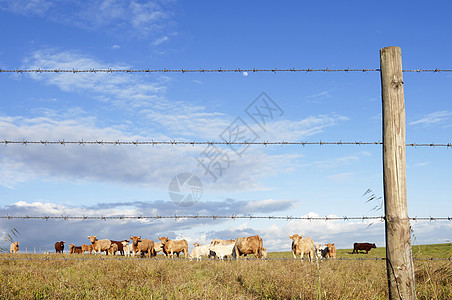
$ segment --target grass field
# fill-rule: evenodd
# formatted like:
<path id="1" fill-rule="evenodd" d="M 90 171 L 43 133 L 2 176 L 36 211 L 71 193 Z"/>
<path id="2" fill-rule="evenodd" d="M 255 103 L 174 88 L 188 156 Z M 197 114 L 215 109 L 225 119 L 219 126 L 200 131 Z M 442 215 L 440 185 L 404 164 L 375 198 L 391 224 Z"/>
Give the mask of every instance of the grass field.
<path id="1" fill-rule="evenodd" d="M 446 243 L 444 244 L 416 245 L 412 247 L 413 258 L 452 258 L 452 243 Z M 337 258 L 349 259 L 350 258 L 386 258 L 385 247 L 378 247 L 373 249 L 367 254 L 363 251 L 361 251 L 357 254 L 352 254 L 353 249 L 337 249 Z M 291 258 L 293 257 L 291 252 L 272 252 L 268 254 L 268 258 Z"/>
<path id="2" fill-rule="evenodd" d="M 114 258 L 105 256 L 57 254 L 48 255 L 0 254 L 0 299 L 145 299 L 320 299 L 384 299 L 388 298 L 385 260 L 332 260 L 313 263 L 292 260 L 272 259 L 265 261 L 255 260 L 223 261 L 225 262 L 207 260 L 198 262 L 181 259 L 175 260 L 160 259 Z M 418 299 L 452 299 L 452 260 L 415 260 L 416 290 Z M 424 258 L 435 257 L 451 257 L 452 244 L 420 246 L 419 251 Z M 377 248 L 366 254 L 351 254 L 351 250 L 338 250 L 338 257 L 384 257 L 384 248 Z M 269 253 L 269 258 L 291 258 L 291 252 Z M 20 258 L 12 260 L 7 257 Z"/>

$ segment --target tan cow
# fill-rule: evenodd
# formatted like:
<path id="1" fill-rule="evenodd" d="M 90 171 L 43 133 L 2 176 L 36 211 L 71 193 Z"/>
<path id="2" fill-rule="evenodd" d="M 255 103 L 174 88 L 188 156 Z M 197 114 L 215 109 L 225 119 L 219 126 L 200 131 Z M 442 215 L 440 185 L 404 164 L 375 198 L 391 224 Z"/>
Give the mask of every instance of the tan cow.
<path id="1" fill-rule="evenodd" d="M 162 243 L 158 242 L 160 243 L 154 243 L 154 247 L 155 255 L 156 255 L 160 252 L 162 252 L 166 257 L 166 255 L 163 250 L 163 246 Z"/>
<path id="2" fill-rule="evenodd" d="M 253 254 L 257 258 L 263 259 L 263 243 L 262 238 L 258 235 L 254 235 L 256 236 L 245 237 L 241 237 L 237 238 L 235 243 L 234 246 L 232 254 L 233 258 L 236 259 L 242 255 Z"/>
<path id="3" fill-rule="evenodd" d="M 18 253 L 19 249 L 19 242 L 13 242 L 12 244 L 11 242 L 10 249 L 10 253 Z"/>
<path id="4" fill-rule="evenodd" d="M 293 257 L 297 259 L 297 255 L 300 255 L 300 259 L 302 259 L 305 253 L 306 254 L 307 254 L 311 262 L 315 257 L 314 252 L 315 254 L 315 249 L 314 244 L 311 238 L 307 237 L 303 238 L 300 235 L 296 234 L 289 237 L 293 240 L 292 245 L 292 249 Z"/>
<path id="5" fill-rule="evenodd" d="M 96 236 L 88 236 L 88 238 L 91 242 L 92 243 L 94 252 L 99 254 L 103 251 L 105 251 L 106 255 L 108 255 L 108 250 L 111 246 L 111 241 L 108 239 L 98 240 Z"/>
<path id="6" fill-rule="evenodd" d="M 88 244 L 82 244 L 82 253 L 85 253 L 87 250 L 91 255 L 93 251 L 93 246 L 92 244 L 86 245 Z"/>
<path id="7" fill-rule="evenodd" d="M 335 259 L 336 257 L 336 247 L 334 243 L 329 243 L 324 245 L 327 246 L 328 251 L 326 255 L 327 258 Z"/>
<path id="8" fill-rule="evenodd" d="M 184 253 L 184 258 L 188 258 L 189 253 L 188 252 L 188 244 L 186 240 L 185 239 L 179 240 L 171 240 L 166 237 L 159 237 L 160 242 L 161 241 L 163 248 L 164 254 L 165 252 L 167 256 L 171 256 L 171 258 L 174 258 L 174 253 L 176 253 L 179 257 L 179 253 L 182 252 Z"/>
<path id="9" fill-rule="evenodd" d="M 219 245 L 225 245 L 234 244 L 235 242 L 235 240 L 234 239 L 226 240 L 218 239 L 214 239 L 211 243 L 210 245 L 212 246 Z"/>
<path id="10" fill-rule="evenodd" d="M 155 256 L 154 243 L 151 239 L 141 239 L 141 236 L 131 236 L 130 239 L 132 240 L 133 250 L 135 254 L 140 256 L 145 253 L 148 258 L 152 257 L 150 256 Z"/>
<path id="11" fill-rule="evenodd" d="M 74 254 L 75 246 L 76 248 L 75 244 L 70 244 L 69 246 L 70 254 Z"/>
<path id="12" fill-rule="evenodd" d="M 116 243 L 112 243 L 109 249 L 108 248 L 108 253 L 110 253 L 112 255 L 116 255 L 116 252 L 117 254 L 119 248 L 117 244 Z"/>

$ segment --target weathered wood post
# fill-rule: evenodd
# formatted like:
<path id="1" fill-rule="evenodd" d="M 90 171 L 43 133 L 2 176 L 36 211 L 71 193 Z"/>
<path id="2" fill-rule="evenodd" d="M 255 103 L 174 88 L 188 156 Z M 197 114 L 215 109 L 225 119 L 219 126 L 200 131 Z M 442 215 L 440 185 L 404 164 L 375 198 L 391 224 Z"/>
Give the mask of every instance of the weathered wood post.
<path id="1" fill-rule="evenodd" d="M 384 189 L 385 216 L 387 272 L 390 299 L 415 299 L 415 286 L 414 269 L 412 256 L 410 224 L 407 211 L 405 132 L 405 108 L 402 70 L 401 49 L 397 47 L 387 47 L 380 50 L 380 60 L 383 115 L 383 167 Z"/>

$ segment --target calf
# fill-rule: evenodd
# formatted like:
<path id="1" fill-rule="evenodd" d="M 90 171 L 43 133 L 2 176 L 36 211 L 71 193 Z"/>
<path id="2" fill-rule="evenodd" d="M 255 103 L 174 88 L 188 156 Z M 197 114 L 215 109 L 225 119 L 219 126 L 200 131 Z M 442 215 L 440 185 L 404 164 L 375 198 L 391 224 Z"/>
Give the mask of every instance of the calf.
<path id="1" fill-rule="evenodd" d="M 359 250 L 367 251 L 366 252 L 367 255 L 368 253 L 372 248 L 376 248 L 376 246 L 373 242 L 373 244 L 369 243 L 354 243 L 354 249 L 352 253 L 359 253 Z"/>
<path id="2" fill-rule="evenodd" d="M 56 253 L 63 253 L 64 249 L 64 245 L 65 241 L 58 241 L 60 242 L 56 242 L 55 245 L 55 249 Z"/>
<path id="3" fill-rule="evenodd" d="M 124 255 L 124 251 L 122 241 L 117 241 L 111 240 L 112 245 L 113 244 L 116 244 L 118 248 L 117 252 L 118 250 L 120 253 L 120 255 Z"/>
<path id="4" fill-rule="evenodd" d="M 235 244 L 230 244 L 228 245 L 222 245 L 210 246 L 210 248 L 209 250 L 213 251 L 217 257 L 221 260 L 228 256 L 232 256 Z"/>
<path id="5" fill-rule="evenodd" d="M 209 251 L 208 258 L 210 259 L 211 258 L 215 259 L 216 257 L 216 253 L 214 251 L 210 250 Z"/>
<path id="6" fill-rule="evenodd" d="M 108 253 L 110 253 L 112 255 L 116 255 L 116 254 L 118 251 L 118 245 L 116 243 L 112 243 L 109 249 L 108 248 Z"/>
<path id="7" fill-rule="evenodd" d="M 19 249 L 19 242 L 13 242 L 12 244 L 11 242 L 10 249 L 10 253 L 18 253 Z"/>
<path id="8" fill-rule="evenodd" d="M 82 244 L 81 249 L 82 249 L 82 253 L 85 253 L 87 250 L 91 255 L 93 251 L 93 246 L 92 244 L 86 245 L 88 244 Z"/>
<path id="9" fill-rule="evenodd" d="M 327 254 L 327 258 L 336 259 L 336 247 L 334 243 L 330 243 L 326 244 L 328 250 Z"/>
<path id="10" fill-rule="evenodd" d="M 125 241 L 122 241 L 123 248 L 125 256 L 130 256 L 134 253 L 133 250 L 133 244 L 131 243 L 129 244 L 127 240 L 123 240 Z"/>
<path id="11" fill-rule="evenodd" d="M 316 253 L 317 253 L 317 257 L 320 259 L 324 258 L 325 260 L 327 257 L 328 251 L 328 247 L 327 245 L 321 246 L 321 244 L 317 244 L 319 245 L 315 245 Z"/>
<path id="12" fill-rule="evenodd" d="M 208 256 L 209 254 L 209 247 L 211 247 L 209 244 L 200 246 L 198 243 L 195 243 L 195 247 L 194 248 L 189 256 L 190 260 L 196 258 L 198 261 L 201 260 L 201 256 Z"/>
<path id="13" fill-rule="evenodd" d="M 83 253 L 82 248 L 81 246 L 75 246 L 75 244 L 70 244 L 70 254 L 81 254 Z"/>

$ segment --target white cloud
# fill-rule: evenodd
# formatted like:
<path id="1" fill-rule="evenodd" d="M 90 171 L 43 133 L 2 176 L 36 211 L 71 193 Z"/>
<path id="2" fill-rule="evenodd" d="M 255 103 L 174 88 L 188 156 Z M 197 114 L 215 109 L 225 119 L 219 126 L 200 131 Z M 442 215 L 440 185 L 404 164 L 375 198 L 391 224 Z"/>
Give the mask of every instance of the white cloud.
<path id="1" fill-rule="evenodd" d="M 352 248 L 353 242 L 375 242 L 379 248 L 384 246 L 384 222 L 373 220 L 326 221 L 292 220 L 288 221 L 264 220 L 258 221 L 254 220 L 196 219 L 166 219 L 76 220 L 50 219 L 30 219 L 16 220 L 0 219 L 1 235 L 6 235 L 9 230 L 15 228 L 20 232 L 14 240 L 21 241 L 21 250 L 48 247 L 52 252 L 55 241 L 62 240 L 79 245 L 88 242 L 87 236 L 94 234 L 101 237 L 119 240 L 127 238 L 131 235 L 142 235 L 155 240 L 160 236 L 167 236 L 173 239 L 186 238 L 189 242 L 189 248 L 195 242 L 206 244 L 215 238 L 227 239 L 258 234 L 263 238 L 265 247 L 270 251 L 290 251 L 291 241 L 288 236 L 295 233 L 312 238 L 316 244 L 335 243 L 338 248 Z M 185 208 L 179 207 L 171 202 L 160 201 L 121 203 L 103 203 L 88 207 L 74 207 L 45 202 L 19 202 L 0 208 L 0 216 L 64 216 L 142 216 L 205 215 L 247 215 L 240 205 L 254 201 L 237 201 L 229 199 L 223 202 L 203 202 L 195 206 Z M 411 224 L 413 232 L 412 244 L 439 243 L 450 239 L 452 232 L 452 222 L 424 222 L 418 221 Z M 254 205 L 256 214 L 269 214 L 265 209 L 259 210 L 260 205 Z M 317 213 L 311 212 L 300 217 L 321 217 Z M 261 203 L 272 202 L 277 200 L 260 200 Z M 278 209 L 273 212 L 278 216 Z M 327 215 L 332 218 L 337 215 Z M 290 203 L 283 208 L 290 207 Z"/>
<path id="2" fill-rule="evenodd" d="M 284 120 L 280 120 L 267 124 L 265 133 L 256 126 L 252 128 L 261 135 L 262 140 L 291 141 L 303 141 L 311 136 L 325 131 L 329 127 L 337 126 L 341 122 L 349 120 L 349 118 L 345 116 L 334 113 L 323 114 L 312 116 L 308 116 L 303 119 L 296 121 Z"/>
<path id="3" fill-rule="evenodd" d="M 134 141 L 139 140 L 179 140 L 214 141 L 221 140 L 220 135 L 231 123 L 230 117 L 220 112 L 209 112 L 203 107 L 180 101 L 169 101 L 165 96 L 167 78 L 159 76 L 144 79 L 140 76 L 129 76 L 125 74 L 90 73 L 86 74 L 59 74 L 31 73 L 31 78 L 49 85 L 57 86 L 61 90 L 100 100 L 99 105 L 106 103 L 111 111 L 112 106 L 123 113 L 133 114 L 135 120 L 134 124 L 122 123 L 99 126 L 96 118 L 86 116 L 86 112 L 80 107 L 68 107 L 65 111 L 41 110 L 43 117 L 27 118 L 19 116 L 2 119 L 3 125 L 0 129 L 5 139 L 52 140 L 112 140 Z M 197 172 L 208 187 L 217 190 L 261 190 L 266 189 L 260 183 L 263 178 L 283 172 L 292 172 L 300 155 L 269 155 L 263 148 L 251 147 L 239 156 L 229 148 L 227 153 L 230 157 L 230 164 L 217 181 L 211 184 L 213 178 L 202 167 L 196 159 L 201 158 L 206 147 L 177 146 L 176 152 L 174 146 L 140 147 L 124 150 L 125 147 L 84 145 L 49 146 L 35 145 L 15 151 L 12 145 L 3 149 L 8 158 L 1 161 L 5 165 L 30 165 L 29 179 L 36 177 L 103 181 L 159 187 L 166 186 L 171 178 L 180 172 Z M 300 141 L 349 119 L 344 116 L 332 113 L 308 117 L 298 121 L 280 120 L 267 124 L 265 132 L 256 125 L 252 126 L 254 131 L 259 132 L 258 141 Z M 129 67 L 121 64 L 112 65 L 76 52 L 49 50 L 36 51 L 24 64 L 27 69 L 45 68 L 78 69 L 125 69 Z M 14 168 L 2 176 L 12 178 L 4 183 L 10 187 L 16 182 L 23 182 L 27 178 L 19 175 L 19 168 Z M 146 125 L 142 128 L 136 127 L 139 123 Z M 229 146 L 219 147 L 225 151 Z M 111 161 L 119 162 L 112 166 Z"/>
<path id="4" fill-rule="evenodd" d="M 335 182 L 343 182 L 348 180 L 356 173 L 348 172 L 343 172 L 345 173 L 334 174 L 326 177 L 328 178 Z"/>
<path id="5" fill-rule="evenodd" d="M 353 155 L 354 156 L 349 156 L 331 159 L 330 160 L 320 161 L 315 162 L 315 163 L 318 167 L 325 168 L 333 168 L 343 166 L 357 161 L 361 158 L 359 156 Z"/>
<path id="6" fill-rule="evenodd" d="M 316 98 L 327 97 L 331 97 L 331 91 L 333 90 L 325 90 L 327 91 L 323 91 L 312 95 L 306 96 L 306 98 Z"/>
<path id="7" fill-rule="evenodd" d="M 169 27 L 171 23 L 171 13 L 168 7 L 171 2 L 151 1 L 142 2 L 133 0 L 94 0 L 88 1 L 40 0 L 2 0 L 0 9 L 17 14 L 37 16 L 47 19 L 53 22 L 70 26 L 74 26 L 88 30 L 95 30 L 104 31 L 116 35 L 145 37 L 154 35 Z"/>
<path id="8" fill-rule="evenodd" d="M 2 10 L 11 12 L 23 15 L 33 15 L 42 16 L 53 6 L 54 2 L 46 0 L 1 0 L 0 3 L 1 3 L 0 8 Z"/>
<path id="9" fill-rule="evenodd" d="M 445 122 L 448 121 L 450 116 L 452 116 L 452 112 L 446 111 L 437 111 L 439 112 L 435 112 L 428 114 L 424 117 L 418 120 L 410 122 L 409 125 L 421 125 L 428 126 L 440 124 Z"/>
<path id="10" fill-rule="evenodd" d="M 151 43 L 155 46 L 157 46 L 169 40 L 168 36 L 164 36 L 164 37 L 159 38 L 153 41 L 155 42 Z"/>

